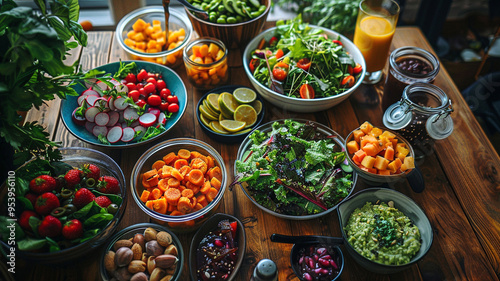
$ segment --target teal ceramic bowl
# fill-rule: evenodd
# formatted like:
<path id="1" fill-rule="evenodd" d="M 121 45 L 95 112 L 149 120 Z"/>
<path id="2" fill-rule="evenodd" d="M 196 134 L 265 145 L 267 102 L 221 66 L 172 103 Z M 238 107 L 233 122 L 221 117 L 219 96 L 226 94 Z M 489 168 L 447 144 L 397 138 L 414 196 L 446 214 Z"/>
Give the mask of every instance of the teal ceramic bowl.
<path id="1" fill-rule="evenodd" d="M 110 148 L 123 148 L 141 145 L 158 139 L 165 135 L 168 131 L 176 125 L 182 117 L 186 109 L 187 103 L 187 91 L 184 83 L 177 73 L 169 68 L 159 64 L 141 61 L 134 61 L 137 66 L 136 72 L 144 68 L 147 72 L 157 73 L 162 76 L 163 80 L 167 83 L 167 87 L 174 95 L 178 97 L 179 105 L 179 110 L 168 119 L 165 124 L 166 131 L 140 143 L 135 140 L 128 142 L 119 141 L 111 144 L 104 144 L 98 140 L 99 139 L 86 129 L 86 127 L 78 124 L 73 120 L 72 115 L 73 111 L 78 107 L 78 96 L 69 96 L 61 102 L 60 113 L 61 119 L 69 132 L 82 141 L 93 145 Z M 119 68 L 120 62 L 115 62 L 97 67 L 96 70 L 103 71 L 107 73 L 114 74 Z M 87 88 L 82 81 L 71 87 L 80 95 Z M 132 61 L 121 61 L 126 64 Z"/>

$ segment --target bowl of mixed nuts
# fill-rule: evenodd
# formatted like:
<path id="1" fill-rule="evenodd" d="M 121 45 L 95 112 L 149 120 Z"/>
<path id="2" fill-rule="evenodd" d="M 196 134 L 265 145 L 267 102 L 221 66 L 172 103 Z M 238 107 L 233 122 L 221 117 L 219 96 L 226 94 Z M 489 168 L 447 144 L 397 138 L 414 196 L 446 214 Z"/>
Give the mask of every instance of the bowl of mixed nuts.
<path id="1" fill-rule="evenodd" d="M 174 281 L 179 280 L 184 262 L 183 248 L 177 236 L 172 232 L 166 228 L 157 224 L 149 223 L 142 223 L 127 227 L 116 234 L 103 252 L 100 265 L 100 272 L 103 280 L 159 281 L 164 280 Z"/>

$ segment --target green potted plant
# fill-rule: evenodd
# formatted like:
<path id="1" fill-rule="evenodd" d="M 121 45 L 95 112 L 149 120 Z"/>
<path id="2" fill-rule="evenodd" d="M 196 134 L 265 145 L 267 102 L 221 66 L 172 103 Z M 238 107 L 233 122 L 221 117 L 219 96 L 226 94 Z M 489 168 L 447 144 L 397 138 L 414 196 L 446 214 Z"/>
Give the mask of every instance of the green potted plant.
<path id="1" fill-rule="evenodd" d="M 79 58 L 72 66 L 64 63 L 69 51 L 79 46 L 87 46 L 87 35 L 78 21 L 79 15 L 79 5 L 77 0 L 34 0 L 38 8 L 36 11 L 28 7 L 20 7 L 12 0 L 0 0 L 0 57 L 0 143 L 4 157 L 1 161 L 2 171 L 12 170 L 33 157 L 46 159 L 50 161 L 60 159 L 60 154 L 57 148 L 57 143 L 52 142 L 44 127 L 36 122 L 28 122 L 23 124 L 22 112 L 26 112 L 32 108 L 40 108 L 44 103 L 57 97 L 64 98 L 68 95 L 78 95 L 69 85 L 76 79 L 88 77 L 91 73 L 83 73 L 79 68 Z M 3 171 L 2 177 L 6 176 Z"/>

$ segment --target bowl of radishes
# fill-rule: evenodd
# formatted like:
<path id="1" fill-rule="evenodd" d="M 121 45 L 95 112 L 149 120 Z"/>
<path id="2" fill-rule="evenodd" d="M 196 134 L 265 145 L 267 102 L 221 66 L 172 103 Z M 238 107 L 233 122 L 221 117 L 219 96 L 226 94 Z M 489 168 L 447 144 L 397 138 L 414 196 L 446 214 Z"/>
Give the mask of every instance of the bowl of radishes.
<path id="1" fill-rule="evenodd" d="M 92 71 L 99 74 L 98 78 L 76 81 L 72 86 L 79 96 L 69 96 L 61 103 L 61 117 L 65 126 L 74 136 L 83 141 L 94 145 L 119 148 L 140 145 L 151 141 L 160 137 L 173 127 L 181 118 L 185 111 L 187 102 L 186 88 L 182 80 L 174 71 L 169 68 L 158 64 L 140 61 L 132 61 L 128 62 L 115 62 L 98 67 Z"/>

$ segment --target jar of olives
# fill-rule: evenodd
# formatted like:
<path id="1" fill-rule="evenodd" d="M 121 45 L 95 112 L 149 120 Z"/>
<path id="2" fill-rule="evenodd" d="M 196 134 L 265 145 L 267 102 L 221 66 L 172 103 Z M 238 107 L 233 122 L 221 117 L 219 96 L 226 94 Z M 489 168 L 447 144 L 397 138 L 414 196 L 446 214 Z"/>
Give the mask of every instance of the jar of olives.
<path id="1" fill-rule="evenodd" d="M 450 115 L 453 110 L 451 101 L 445 93 L 437 86 L 427 83 L 422 83 L 418 82 L 410 85 L 405 88 L 401 100 L 391 105 L 385 112 L 383 118 L 383 123 L 387 128 L 398 131 L 398 133 L 410 142 L 415 153 L 415 158 L 423 158 L 426 153 L 433 151 L 434 141 L 447 138 L 452 133 L 454 125 Z"/>
<path id="2" fill-rule="evenodd" d="M 400 100 L 403 92 L 404 88 L 410 84 L 417 82 L 433 83 L 434 80 L 439 71 L 440 64 L 437 58 L 429 52 L 420 48 L 410 46 L 408 47 L 402 47 L 397 49 L 392 52 L 389 58 L 389 71 L 386 78 L 382 100 L 382 109 L 385 110 L 391 105 Z"/>

